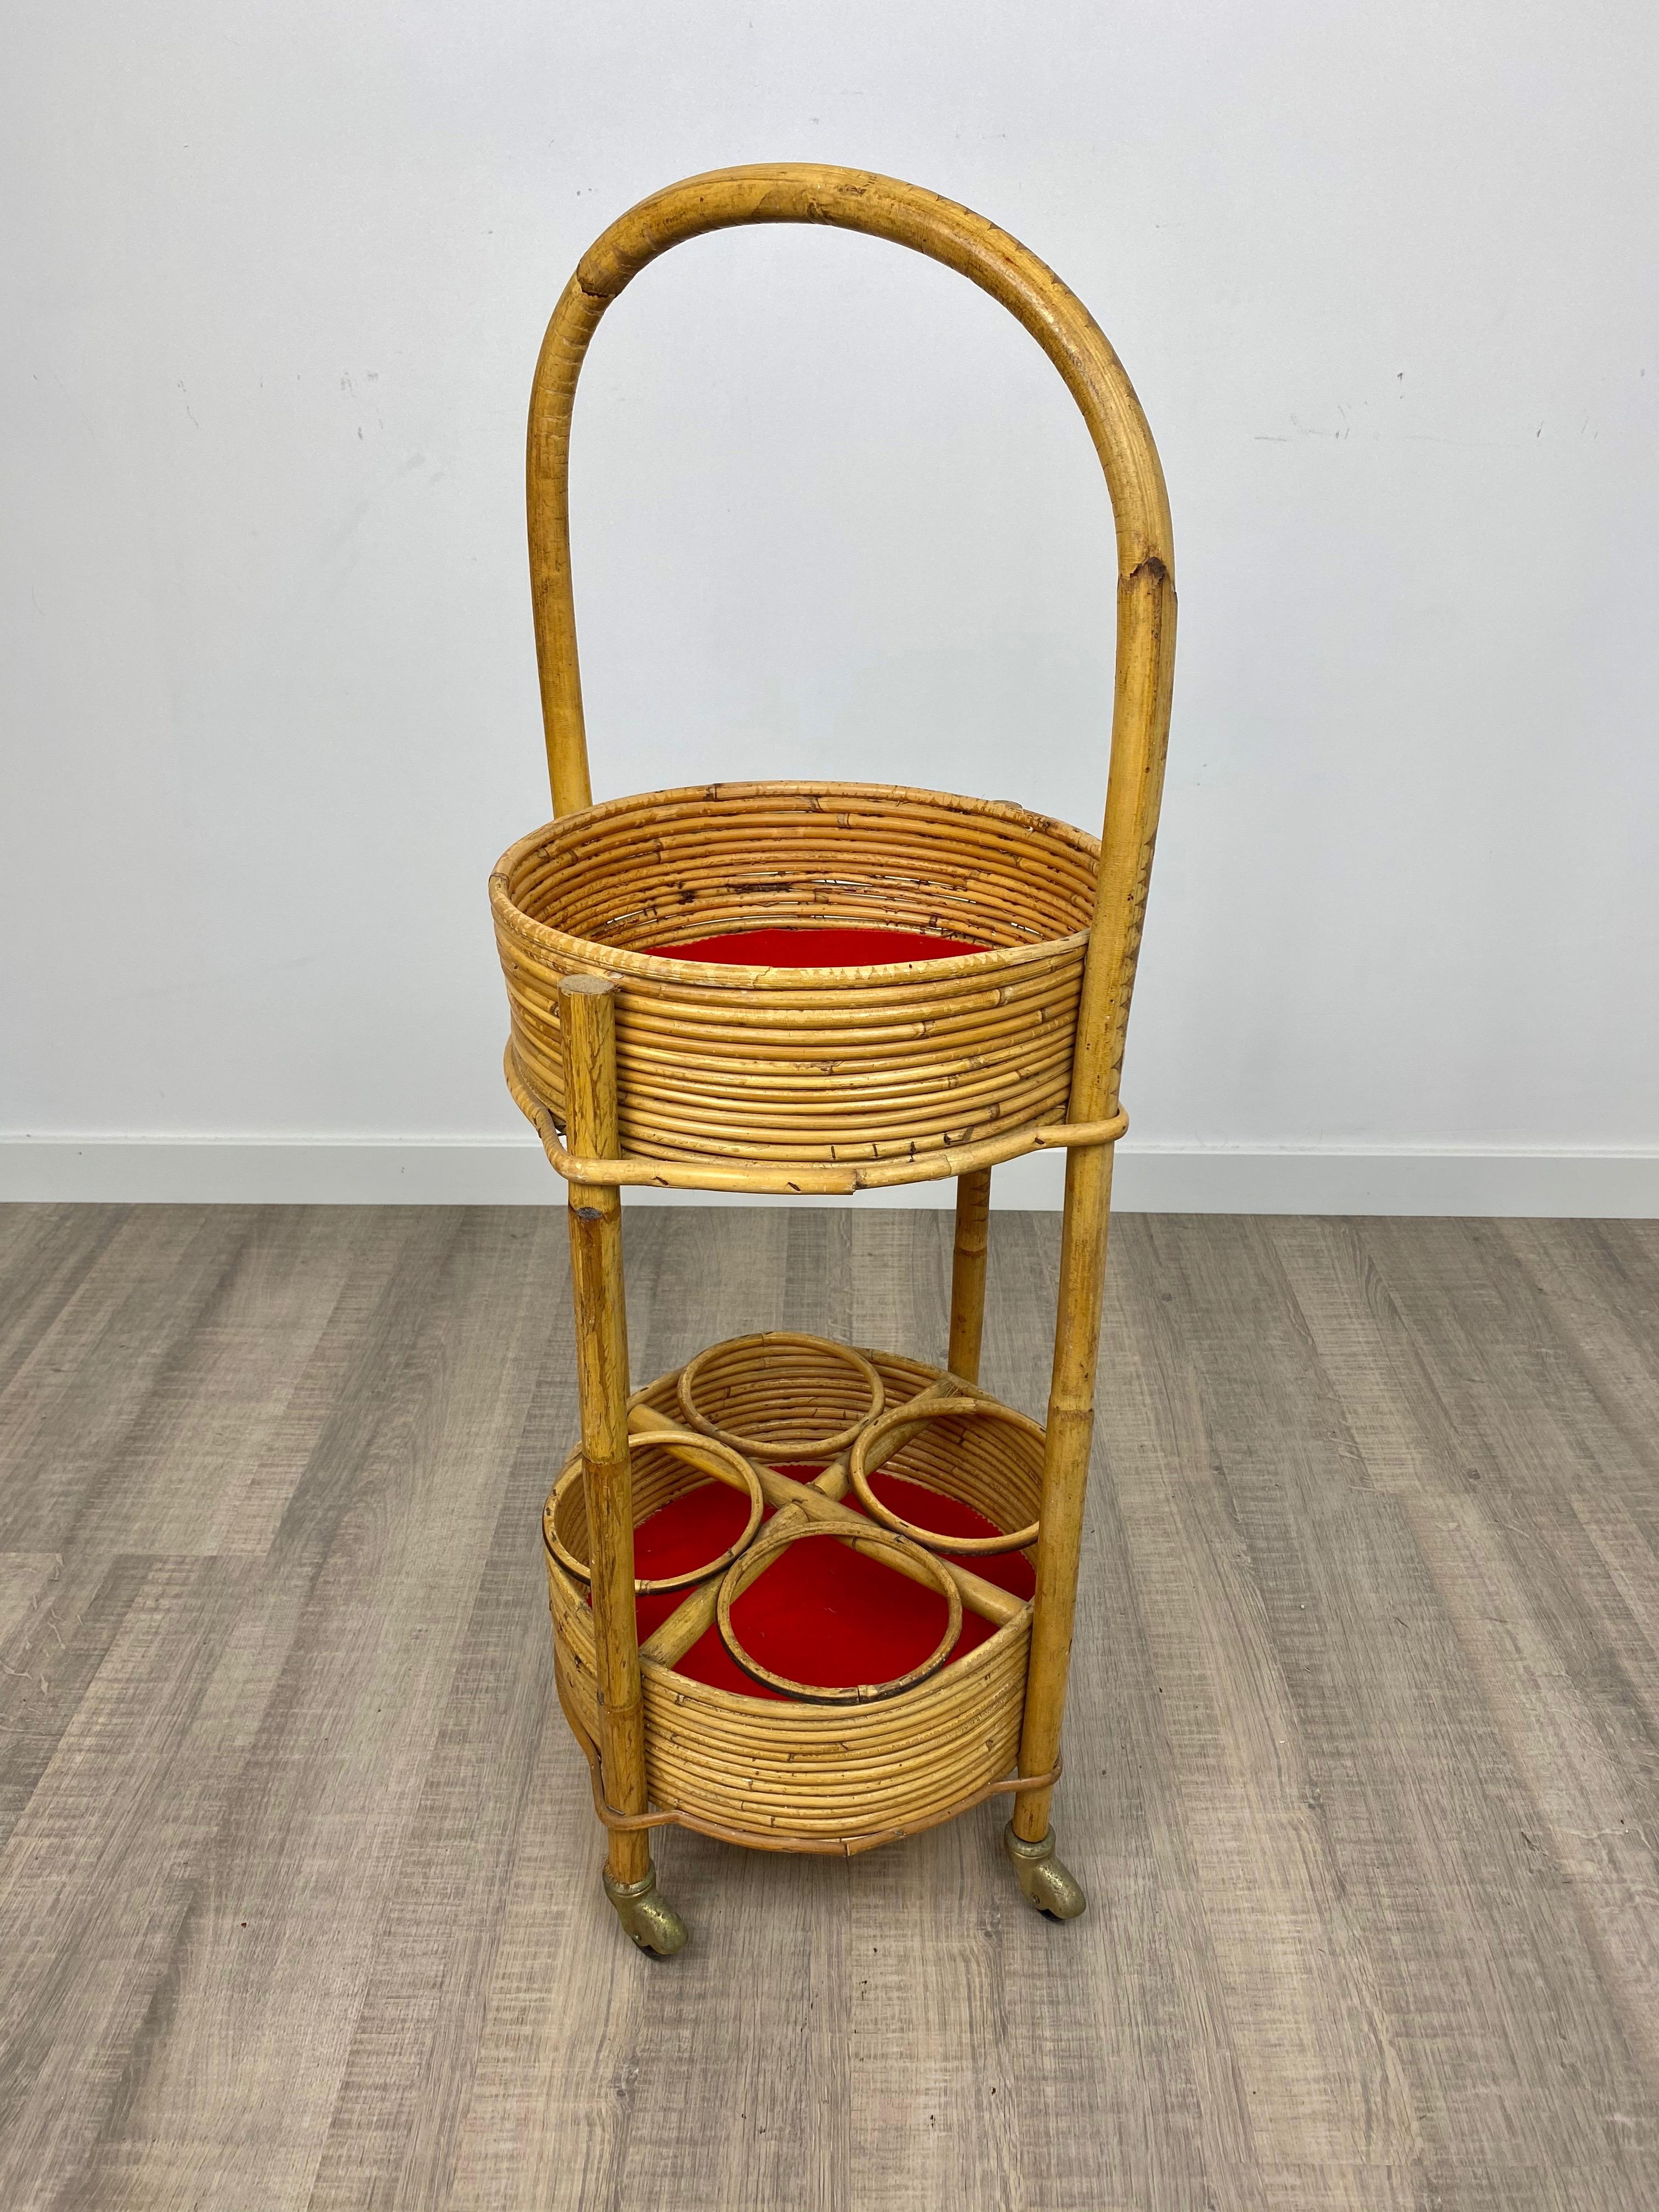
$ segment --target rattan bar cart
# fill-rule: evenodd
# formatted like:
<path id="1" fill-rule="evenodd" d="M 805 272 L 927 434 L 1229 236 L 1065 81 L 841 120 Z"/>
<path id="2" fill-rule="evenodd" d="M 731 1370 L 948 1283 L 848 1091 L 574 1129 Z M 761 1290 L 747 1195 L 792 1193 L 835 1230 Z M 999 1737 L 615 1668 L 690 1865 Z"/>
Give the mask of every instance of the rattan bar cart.
<path id="1" fill-rule="evenodd" d="M 1027 1899 L 1057 1919 L 1084 1911 L 1083 1891 L 1055 1856 L 1052 1821 L 1087 1473 L 1120 1071 L 1161 793 L 1176 628 L 1170 530 L 1160 464 L 1139 402 L 1111 348 L 1080 301 L 1022 245 L 969 210 L 890 178 L 789 164 L 717 172 L 670 186 L 624 214 L 585 255 L 551 318 L 532 386 L 527 477 L 532 584 L 554 817 L 502 857 L 489 887 L 512 1015 L 506 1079 L 568 1187 L 582 1434 L 546 1503 L 544 1532 L 560 1702 L 590 1765 L 595 1809 L 608 1834 L 605 1890 L 640 1948 L 672 1954 L 686 1930 L 656 1886 L 649 1832 L 668 1823 L 765 1850 L 848 1854 L 915 1833 L 1004 1792 L 1013 1797 L 1006 1845 Z M 702 233 L 760 222 L 831 224 L 916 249 L 970 278 L 1022 322 L 1057 367 L 1086 420 L 1112 498 L 1120 571 L 1110 769 L 1102 841 L 1016 806 L 905 787 L 806 781 L 732 782 L 592 803 L 578 672 L 568 526 L 568 454 L 574 392 L 586 349 L 608 305 L 654 256 Z M 776 1333 L 713 1346 L 680 1370 L 632 1388 L 624 1308 L 620 1191 L 630 1186 L 836 1196 L 948 1176 L 957 1179 L 948 1365 Z M 978 1387 L 990 1176 L 994 1164 L 1047 1147 L 1066 1151 L 1065 1207 L 1051 1393 L 1042 1427 Z M 832 1573 L 872 1585 L 854 1595 L 887 1656 L 866 1680 L 859 1650 L 810 1669 L 779 1659 L 810 1610 L 808 1577 Z M 690 1516 L 692 1557 L 657 1539 Z"/>

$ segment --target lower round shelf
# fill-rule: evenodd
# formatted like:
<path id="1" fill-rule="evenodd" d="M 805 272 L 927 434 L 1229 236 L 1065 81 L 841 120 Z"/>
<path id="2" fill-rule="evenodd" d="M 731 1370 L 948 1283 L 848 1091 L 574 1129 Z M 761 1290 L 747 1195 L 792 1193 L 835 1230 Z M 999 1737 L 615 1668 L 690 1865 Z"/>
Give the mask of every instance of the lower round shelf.
<path id="1" fill-rule="evenodd" d="M 840 1852 L 859 1850 L 936 1825 L 1008 1775 L 1016 1760 L 1023 1712 L 1030 1616 L 1024 1604 L 1000 1626 L 976 1620 L 980 1641 L 963 1636 L 953 1660 L 912 1686 L 867 1703 L 830 1705 L 780 1697 L 749 1682 L 737 1692 L 642 1656 L 647 1777 L 652 1803 L 698 1828 L 766 1849 Z M 888 1464 L 913 1501 L 923 1489 L 969 1508 L 996 1526 L 1022 1528 L 1038 1516 L 1042 1437 L 1033 1424 L 932 1419 Z M 561 1703 L 589 1753 L 599 1729 L 593 1625 L 585 1584 L 549 1553 L 547 1561 Z M 939 1379 L 940 1370 L 890 1354 L 871 1352 L 890 1411 Z M 636 1393 L 635 1402 L 679 1421 L 678 1370 Z M 1014 1553 L 1000 1562 L 1002 1583 L 1030 1577 L 1026 1556 Z M 795 1547 L 793 1550 L 841 1552 L 842 1547 Z M 896 1600 L 914 1588 L 895 1578 Z"/>

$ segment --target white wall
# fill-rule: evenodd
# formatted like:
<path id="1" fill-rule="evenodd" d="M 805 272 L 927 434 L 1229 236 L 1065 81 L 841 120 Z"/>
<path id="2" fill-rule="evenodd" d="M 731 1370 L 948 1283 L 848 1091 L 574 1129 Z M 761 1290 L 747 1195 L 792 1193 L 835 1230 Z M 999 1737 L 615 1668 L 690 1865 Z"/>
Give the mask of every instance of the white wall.
<path id="1" fill-rule="evenodd" d="M 1125 1194 L 1141 1203 L 1659 1211 L 1655 725 L 1659 17 L 1646 0 L 1069 4 L 415 4 L 85 0 L 10 12 L 0 142 L 5 188 L 3 821 L 0 868 L 4 1187 L 18 1195 L 554 1195 L 498 1075 L 504 1017 L 483 890 L 498 851 L 546 813 L 522 547 L 521 421 L 540 328 L 576 255 L 608 219 L 657 184 L 728 161 L 815 158 L 904 174 L 994 216 L 1048 259 L 1096 311 L 1134 377 L 1166 459 L 1183 621 L 1168 799 L 1128 1066 Z M 769 772 L 897 778 L 999 794 L 1097 827 L 1110 660 L 1111 541 L 1103 491 L 1071 401 L 1030 341 L 959 278 L 871 240 L 770 229 L 696 241 L 649 270 L 606 319 L 581 393 L 574 471 L 580 605 L 597 791 Z"/>

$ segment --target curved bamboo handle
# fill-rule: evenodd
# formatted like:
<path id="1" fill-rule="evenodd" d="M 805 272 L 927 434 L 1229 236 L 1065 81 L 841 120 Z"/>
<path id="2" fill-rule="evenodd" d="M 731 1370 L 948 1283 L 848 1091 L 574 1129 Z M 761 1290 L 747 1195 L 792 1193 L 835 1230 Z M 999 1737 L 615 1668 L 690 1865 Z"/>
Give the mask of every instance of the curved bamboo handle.
<path id="1" fill-rule="evenodd" d="M 653 193 L 614 222 L 585 254 L 551 317 L 532 384 L 527 455 L 527 492 L 532 596 L 548 759 L 556 816 L 591 804 L 570 569 L 568 483 L 568 444 L 575 388 L 586 349 L 607 307 L 640 270 L 672 246 L 712 230 L 757 222 L 811 222 L 860 231 L 922 252 L 966 276 L 1010 311 L 1042 347 L 1075 398 L 1103 465 L 1114 512 L 1120 571 L 1112 744 L 1098 895 L 1079 1016 L 1070 1114 L 1073 1122 L 1106 1119 L 1117 1109 L 1117 1081 L 1161 793 L 1173 663 L 1175 618 L 1171 532 L 1161 464 L 1137 398 L 1110 345 L 1085 307 L 1038 258 L 983 217 L 915 186 L 872 173 L 791 163 L 708 173 Z"/>

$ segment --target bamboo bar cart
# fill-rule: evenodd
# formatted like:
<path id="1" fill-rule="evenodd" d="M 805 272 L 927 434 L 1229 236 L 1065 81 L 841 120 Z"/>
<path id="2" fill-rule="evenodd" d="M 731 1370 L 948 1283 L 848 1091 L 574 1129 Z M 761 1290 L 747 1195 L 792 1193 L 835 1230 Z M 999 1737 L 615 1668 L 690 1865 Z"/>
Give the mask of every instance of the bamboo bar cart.
<path id="1" fill-rule="evenodd" d="M 1056 1856 L 1051 1820 L 1079 1565 L 1122 1052 L 1158 814 L 1176 617 L 1170 523 L 1160 463 L 1138 400 L 1113 350 L 1080 301 L 1028 250 L 977 215 L 909 185 L 854 170 L 783 164 L 708 173 L 658 191 L 617 220 L 585 255 L 551 318 L 533 382 L 527 472 L 531 574 L 554 819 L 507 851 L 489 885 L 511 1013 L 506 1080 L 568 1188 L 581 1434 L 550 1497 L 543 1522 L 560 1703 L 590 1765 L 595 1809 L 608 1834 L 605 1889 L 636 1945 L 665 1956 L 684 1943 L 685 1928 L 656 1887 L 650 1832 L 670 1823 L 764 1850 L 848 1854 L 913 1834 L 1005 1792 L 1013 1801 L 1005 1842 L 1025 1898 L 1056 1919 L 1084 1911 L 1083 1891 Z M 568 453 L 575 386 L 586 349 L 608 305 L 653 257 L 704 232 L 762 222 L 830 224 L 915 249 L 968 276 L 1015 316 L 1048 354 L 1083 412 L 1111 495 L 1119 565 L 1112 739 L 1102 840 L 1012 805 L 905 787 L 796 781 L 721 784 L 592 802 L 575 641 L 568 520 Z M 632 1388 L 624 1304 L 620 1194 L 631 1186 L 834 1196 L 950 1176 L 957 1182 L 947 1369 L 810 1337 L 771 1334 L 714 1346 L 680 1370 Z M 978 1386 L 992 1168 L 1048 1147 L 1066 1152 L 1065 1209 L 1051 1391 L 1042 1426 L 1000 1405 Z M 934 1607 L 939 1644 L 890 1680 L 815 1682 L 778 1672 L 745 1644 L 744 1608 L 765 1577 L 848 1547 L 897 1580 L 880 1590 Z M 711 1484 L 732 1493 L 732 1537 L 688 1573 L 635 1580 L 635 1531 Z M 903 956 L 865 964 L 787 965 L 772 943 L 777 931 L 898 931 Z M 687 1654 L 719 1636 L 751 1695 L 697 1680 Z M 969 1513 L 980 1534 L 942 1534 L 915 1504 L 927 1495 Z M 635 1602 L 668 1585 L 684 1593 L 641 1642 Z M 750 963 L 696 947 L 754 930 L 767 956 Z M 1029 1561 L 1027 1597 L 994 1570 Z"/>

